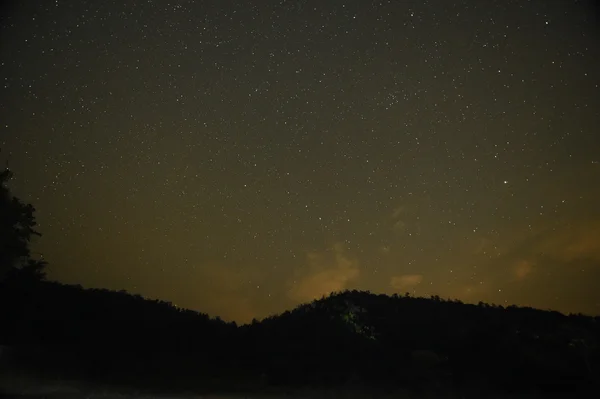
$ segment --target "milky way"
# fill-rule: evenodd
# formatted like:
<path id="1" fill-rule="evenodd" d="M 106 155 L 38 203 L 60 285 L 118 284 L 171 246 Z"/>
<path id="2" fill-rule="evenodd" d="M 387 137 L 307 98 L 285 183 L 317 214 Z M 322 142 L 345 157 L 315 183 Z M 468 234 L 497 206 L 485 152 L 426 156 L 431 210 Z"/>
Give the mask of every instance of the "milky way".
<path id="1" fill-rule="evenodd" d="M 587 3 L 550 1 L 304 1 L 56 1 L 17 2 L 4 8 L 0 36 L 0 132 L 1 158 L 15 173 L 13 192 L 36 206 L 41 236 L 34 249 L 50 262 L 49 279 L 91 287 L 122 289 L 241 322 L 277 313 L 335 290 L 361 289 L 379 293 L 398 293 L 550 308 L 565 312 L 600 313 L 600 291 L 593 289 L 600 276 L 600 59 L 598 22 Z"/>

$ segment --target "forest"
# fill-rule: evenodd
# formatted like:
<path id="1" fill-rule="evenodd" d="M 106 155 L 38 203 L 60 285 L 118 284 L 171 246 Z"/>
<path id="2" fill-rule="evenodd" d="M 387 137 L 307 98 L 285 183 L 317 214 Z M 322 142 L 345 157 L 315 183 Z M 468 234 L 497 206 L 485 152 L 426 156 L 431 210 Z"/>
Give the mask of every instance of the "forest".
<path id="1" fill-rule="evenodd" d="M 29 242 L 37 233 L 33 207 L 12 196 L 6 184 L 12 174 L 7 170 L 0 175 L 1 248 L 2 276 L 0 282 L 0 372 L 12 376 L 25 375 L 46 380 L 84 381 L 88 386 L 107 386 L 153 393 L 182 393 L 274 394 L 310 389 L 333 389 L 366 392 L 370 396 L 403 391 L 417 397 L 483 397 L 496 393 L 520 393 L 566 397 L 589 397 L 597 390 L 600 378 L 600 317 L 482 303 L 475 305 L 438 297 L 422 298 L 409 295 L 380 295 L 364 291 L 342 291 L 299 306 L 292 310 L 241 326 L 197 312 L 179 308 L 165 301 L 151 300 L 122 291 L 91 289 L 49 281 L 45 277 L 45 262 L 30 258 Z"/>

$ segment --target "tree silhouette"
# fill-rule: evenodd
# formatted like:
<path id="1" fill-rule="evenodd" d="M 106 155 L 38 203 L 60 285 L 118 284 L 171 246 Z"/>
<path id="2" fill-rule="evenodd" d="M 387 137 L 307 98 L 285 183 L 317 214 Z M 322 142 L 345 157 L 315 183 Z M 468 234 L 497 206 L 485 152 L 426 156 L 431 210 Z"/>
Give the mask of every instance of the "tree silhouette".
<path id="1" fill-rule="evenodd" d="M 30 204 L 26 204 L 11 194 L 7 184 L 14 174 L 7 168 L 0 173 L 0 280 L 10 277 L 25 276 L 41 279 L 45 277 L 44 269 L 46 265 L 45 261 L 32 259 L 29 245 L 32 237 L 42 235 L 34 229 L 36 222 L 34 214 L 36 209 Z"/>
<path id="2" fill-rule="evenodd" d="M 488 394 L 515 392 L 563 393 L 568 398 L 599 396 L 588 393 L 600 391 L 600 317 L 572 315 L 515 306 L 504 307 L 486 303 L 468 304 L 434 295 L 429 298 L 395 294 L 391 296 L 355 290 L 334 293 L 280 314 L 239 326 L 205 314 L 179 308 L 168 302 L 148 299 L 122 291 L 91 289 L 44 280 L 45 262 L 31 259 L 30 240 L 37 235 L 34 207 L 13 196 L 7 186 L 13 173 L 7 168 L 0 174 L 0 344 L 15 348 L 7 369 L 23 370 L 34 375 L 53 373 L 61 378 L 167 391 L 173 387 L 207 392 L 236 389 L 285 391 L 306 388 L 375 389 L 385 392 L 400 388 L 421 396 L 484 397 Z"/>

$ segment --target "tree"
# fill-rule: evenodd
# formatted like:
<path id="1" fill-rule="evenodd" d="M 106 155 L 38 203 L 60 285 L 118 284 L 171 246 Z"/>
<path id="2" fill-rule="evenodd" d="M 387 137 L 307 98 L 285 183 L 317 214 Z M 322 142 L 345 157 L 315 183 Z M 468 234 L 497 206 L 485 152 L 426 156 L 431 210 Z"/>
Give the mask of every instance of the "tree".
<path id="1" fill-rule="evenodd" d="M 12 172 L 8 168 L 0 173 L 0 280 L 16 275 L 33 277 L 42 280 L 45 276 L 44 269 L 46 265 L 45 261 L 32 259 L 29 245 L 33 236 L 42 236 L 33 228 L 36 226 L 35 209 L 31 204 L 26 204 L 12 195 L 7 185 L 12 176 Z"/>

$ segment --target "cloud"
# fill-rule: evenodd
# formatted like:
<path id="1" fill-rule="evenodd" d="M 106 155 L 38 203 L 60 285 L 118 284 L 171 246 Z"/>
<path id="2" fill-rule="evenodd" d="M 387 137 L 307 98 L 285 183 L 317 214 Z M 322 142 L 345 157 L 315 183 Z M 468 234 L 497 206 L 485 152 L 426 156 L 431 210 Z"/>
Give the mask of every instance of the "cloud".
<path id="1" fill-rule="evenodd" d="M 379 252 L 381 252 L 383 254 L 389 254 L 391 250 L 390 246 L 386 245 L 383 245 L 379 247 Z"/>
<path id="2" fill-rule="evenodd" d="M 393 276 L 391 279 L 390 284 L 394 289 L 399 290 L 415 287 L 421 283 L 423 279 L 423 275 L 419 274 L 406 274 L 408 275 Z"/>
<path id="3" fill-rule="evenodd" d="M 473 249 L 473 254 L 478 255 L 487 255 L 491 253 L 497 252 L 497 249 L 494 245 L 493 241 L 490 239 L 486 237 L 479 237 L 477 240 Z"/>
<path id="4" fill-rule="evenodd" d="M 206 286 L 204 287 L 206 299 L 202 301 L 205 305 L 208 313 L 218 315 L 225 320 L 233 320 L 244 323 L 251 321 L 253 317 L 257 316 L 257 310 L 254 305 L 249 290 L 249 285 L 244 282 L 252 278 L 248 271 L 235 270 L 225 267 L 217 267 L 206 270 L 204 277 Z"/>
<path id="5" fill-rule="evenodd" d="M 454 298 L 455 297 L 463 300 L 475 302 L 481 301 L 485 301 L 489 296 L 491 289 L 489 285 L 482 282 L 478 283 L 472 283 L 472 282 L 458 287 L 458 288 L 450 291 L 450 297 Z"/>
<path id="6" fill-rule="evenodd" d="M 401 218 L 405 212 L 405 210 L 406 210 L 404 206 L 399 206 L 393 210 L 391 217 L 393 223 L 392 228 L 395 232 L 400 232 L 404 231 L 407 227 L 407 225 L 406 221 L 402 220 Z"/>
<path id="7" fill-rule="evenodd" d="M 307 255 L 307 271 L 297 277 L 288 292 L 288 297 L 297 302 L 307 302 L 321 297 L 335 291 L 340 291 L 346 289 L 349 283 L 359 277 L 359 262 L 355 259 L 350 258 L 346 255 L 342 245 L 337 243 L 330 250 L 319 253 L 310 251 Z"/>
<path id="8" fill-rule="evenodd" d="M 399 206 L 395 208 L 392 213 L 392 219 L 396 219 L 399 218 L 402 213 L 404 213 L 405 209 L 405 207 L 403 206 Z"/>
<path id="9" fill-rule="evenodd" d="M 430 198 L 426 196 L 413 196 L 411 192 L 408 197 L 404 199 L 401 204 L 394 208 L 388 216 L 388 221 L 391 231 L 402 237 L 406 232 L 410 235 L 420 233 L 429 225 L 432 217 L 431 212 L 432 203 Z"/>
<path id="10" fill-rule="evenodd" d="M 480 269 L 479 277 L 491 284 L 488 300 L 496 302 L 506 301 L 510 303 L 553 309 L 565 312 L 583 312 L 593 314 L 600 314 L 600 294 L 594 282 L 600 280 L 600 220 L 570 220 L 569 223 L 557 224 L 517 241 L 513 247 L 508 249 L 499 257 L 488 263 L 485 269 Z"/>
<path id="11" fill-rule="evenodd" d="M 525 279 L 526 277 L 530 275 L 533 270 L 534 262 L 526 260 L 520 260 L 515 263 L 515 264 L 513 268 L 514 275 L 516 279 L 520 281 Z"/>
<path id="12" fill-rule="evenodd" d="M 536 250 L 536 254 L 559 259 L 565 262 L 569 262 L 579 259 L 593 259 L 600 262 L 600 221 L 590 221 L 571 225 L 563 226 L 562 228 L 550 231 L 540 237 Z"/>
<path id="13" fill-rule="evenodd" d="M 394 222 L 393 226 L 393 230 L 397 232 L 401 232 L 405 230 L 407 226 L 407 225 L 404 221 L 400 220 L 398 220 Z"/>
<path id="14" fill-rule="evenodd" d="M 147 296 L 161 298 L 183 308 L 193 309 L 214 316 L 218 316 L 227 321 L 235 321 L 239 323 L 248 323 L 255 317 L 259 317 L 264 313 L 254 297 L 252 286 L 246 283 L 250 280 L 258 280 L 257 274 L 247 270 L 239 270 L 220 264 L 204 264 L 190 271 L 183 270 L 171 272 L 168 276 L 163 274 L 152 276 L 152 282 L 148 281 L 148 285 L 140 292 L 145 292 Z M 179 288 L 174 292 L 171 287 L 175 285 Z"/>
<path id="15" fill-rule="evenodd" d="M 518 269 L 522 273 L 536 265 L 544 266 L 537 261 L 542 259 L 565 263 L 569 263 L 584 260 L 592 260 L 600 263 L 600 220 L 596 221 L 584 221 L 574 222 L 540 231 L 536 234 L 518 242 L 513 248 L 508 250 L 500 259 L 501 262 L 508 262 L 515 265 L 514 269 Z"/>

